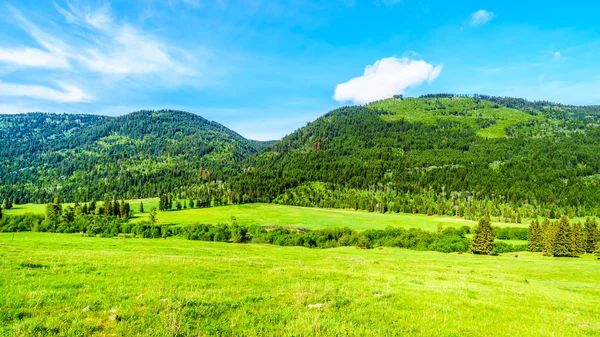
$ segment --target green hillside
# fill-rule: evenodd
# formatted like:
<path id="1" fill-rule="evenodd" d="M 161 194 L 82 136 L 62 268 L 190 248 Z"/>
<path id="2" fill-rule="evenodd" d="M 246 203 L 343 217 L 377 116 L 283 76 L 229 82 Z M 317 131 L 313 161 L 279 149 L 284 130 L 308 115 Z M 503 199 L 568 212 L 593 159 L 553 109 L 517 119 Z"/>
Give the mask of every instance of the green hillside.
<path id="1" fill-rule="evenodd" d="M 387 121 L 393 121 L 403 119 L 412 122 L 422 122 L 434 124 L 442 120 L 462 122 L 477 129 L 476 135 L 488 138 L 500 138 L 506 136 L 505 128 L 519 123 L 536 119 L 531 115 L 518 110 L 504 107 L 489 101 L 464 97 L 443 97 L 438 99 L 430 98 L 408 98 L 400 100 L 392 98 L 370 104 L 366 107 L 382 114 L 382 118 Z"/>
<path id="2" fill-rule="evenodd" d="M 259 149 L 260 143 L 247 140 L 238 134 L 217 123 L 193 114 L 179 111 L 140 111 L 116 118 L 81 115 L 28 114 L 0 116 L 0 196 L 14 198 L 19 202 L 45 202 L 58 195 L 67 200 L 100 200 L 116 197 L 142 197 L 155 196 L 164 191 L 168 191 L 180 186 L 189 186 L 207 180 L 222 179 L 224 175 L 230 175 L 238 162 Z"/>
<path id="3" fill-rule="evenodd" d="M 600 133 L 597 109 L 485 96 L 463 97 L 448 95 L 432 95 L 424 98 L 390 99 L 363 106 L 345 107 L 334 110 L 246 160 L 244 173 L 234 178 L 233 187 L 249 200 L 308 206 L 351 208 L 373 211 L 465 216 L 475 218 L 488 213 L 515 222 L 521 217 L 569 215 L 576 216 L 600 214 L 599 181 L 595 178 L 600 171 Z"/>

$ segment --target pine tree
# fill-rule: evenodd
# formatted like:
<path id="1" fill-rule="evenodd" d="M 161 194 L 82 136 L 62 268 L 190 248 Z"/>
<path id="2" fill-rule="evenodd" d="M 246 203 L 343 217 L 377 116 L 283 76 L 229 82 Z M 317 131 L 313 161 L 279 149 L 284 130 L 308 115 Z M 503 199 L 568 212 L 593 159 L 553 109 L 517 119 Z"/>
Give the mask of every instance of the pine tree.
<path id="1" fill-rule="evenodd" d="M 542 232 L 543 247 L 542 251 L 548 254 L 552 252 L 552 248 L 556 237 L 556 224 L 552 222 L 547 218 L 545 218 L 540 227 Z"/>
<path id="2" fill-rule="evenodd" d="M 556 230 L 556 234 L 554 242 L 552 248 L 552 253 L 554 257 L 568 257 L 572 256 L 572 246 L 573 242 L 571 225 L 569 224 L 569 220 L 566 216 L 562 216 L 557 224 Z"/>
<path id="3" fill-rule="evenodd" d="M 585 249 L 586 253 L 593 253 L 596 249 L 598 237 L 598 230 L 596 220 L 591 218 L 587 218 L 585 222 L 584 236 L 585 244 Z"/>
<path id="4" fill-rule="evenodd" d="M 579 222 L 572 226 L 572 248 L 571 252 L 573 257 L 577 257 L 583 255 L 585 252 L 585 243 L 583 233 L 583 229 L 582 224 Z"/>
<path id="5" fill-rule="evenodd" d="M 157 212 L 155 207 L 151 207 L 149 215 L 151 224 L 154 225 L 156 223 L 157 219 Z"/>
<path id="6" fill-rule="evenodd" d="M 177 210 L 181 210 L 182 209 L 182 205 L 180 201 L 177 201 L 176 206 Z"/>
<path id="7" fill-rule="evenodd" d="M 540 252 L 544 249 L 543 239 L 543 235 L 542 230 L 537 219 L 534 219 L 529 227 L 528 240 L 528 251 L 535 252 Z"/>
<path id="8" fill-rule="evenodd" d="M 191 198 L 189 202 L 190 208 L 194 208 L 194 200 L 192 199 Z"/>
<path id="9" fill-rule="evenodd" d="M 126 204 L 124 200 L 122 199 L 119 206 L 119 214 L 123 220 L 128 218 L 128 215 L 126 209 Z"/>
<path id="10" fill-rule="evenodd" d="M 472 240 L 471 245 L 471 250 L 473 254 L 490 255 L 493 249 L 494 236 L 489 215 L 480 220 L 478 225 L 475 230 L 475 234 Z"/>
<path id="11" fill-rule="evenodd" d="M 114 200 L 113 203 L 113 212 L 112 214 L 117 217 L 119 217 L 121 215 L 120 210 L 121 206 L 118 200 Z"/>
<path id="12" fill-rule="evenodd" d="M 140 201 L 139 210 L 140 213 L 144 213 L 144 206 L 142 201 Z"/>

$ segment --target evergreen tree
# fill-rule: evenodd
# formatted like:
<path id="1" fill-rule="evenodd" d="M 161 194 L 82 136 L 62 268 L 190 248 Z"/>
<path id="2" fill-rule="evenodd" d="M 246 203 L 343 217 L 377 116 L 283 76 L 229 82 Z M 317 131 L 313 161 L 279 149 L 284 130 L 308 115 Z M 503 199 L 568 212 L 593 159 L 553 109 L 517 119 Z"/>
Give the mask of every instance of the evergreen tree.
<path id="1" fill-rule="evenodd" d="M 96 200 L 94 199 L 90 202 L 88 210 L 90 214 L 94 214 L 96 210 Z"/>
<path id="2" fill-rule="evenodd" d="M 9 210 L 12 208 L 12 204 L 10 198 L 5 198 L 4 201 L 4 209 Z"/>
<path id="3" fill-rule="evenodd" d="M 177 210 L 181 210 L 182 209 L 182 205 L 180 201 L 177 201 L 176 206 Z"/>
<path id="4" fill-rule="evenodd" d="M 155 207 L 152 207 L 150 210 L 149 216 L 150 220 L 150 222 L 153 226 L 156 223 L 157 219 L 157 212 Z"/>
<path id="5" fill-rule="evenodd" d="M 3 216 L 2 211 L 2 207 L 0 204 L 0 218 L 1 220 Z"/>
<path id="6" fill-rule="evenodd" d="M 59 220 L 62 216 L 62 205 L 59 203 L 57 198 L 55 198 L 55 201 L 46 205 L 46 219 L 51 222 L 55 223 L 59 221 Z"/>
<path id="7" fill-rule="evenodd" d="M 488 255 L 493 251 L 494 236 L 489 216 L 480 219 L 478 226 L 475 229 L 475 234 L 471 242 L 471 251 L 475 254 Z"/>
<path id="8" fill-rule="evenodd" d="M 118 200 L 114 200 L 113 203 L 113 215 L 118 217 L 121 215 L 120 208 L 121 210 L 121 205 Z"/>
<path id="9" fill-rule="evenodd" d="M 144 213 L 144 206 L 142 201 L 140 201 L 139 210 L 140 213 Z"/>
<path id="10" fill-rule="evenodd" d="M 113 210 L 112 201 L 109 199 L 110 200 L 106 200 L 103 206 L 103 214 L 108 216 L 112 216 L 113 214 Z"/>
<path id="11" fill-rule="evenodd" d="M 190 208 L 194 208 L 195 204 L 194 206 L 194 200 L 192 199 L 191 198 L 189 202 Z"/>
<path id="12" fill-rule="evenodd" d="M 573 242 L 572 229 L 569 220 L 566 216 L 561 216 L 561 217 L 557 224 L 556 231 L 555 239 L 552 248 L 552 252 L 553 256 L 558 257 L 568 257 L 572 256 L 572 248 Z"/>
<path id="13" fill-rule="evenodd" d="M 572 256 L 576 257 L 579 256 L 583 255 L 585 252 L 585 244 L 582 224 L 579 222 L 572 226 Z"/>
<path id="14" fill-rule="evenodd" d="M 529 227 L 528 240 L 528 251 L 535 252 L 540 252 L 544 249 L 543 239 L 543 235 L 542 230 L 539 223 L 537 219 L 534 219 Z"/>
<path id="15" fill-rule="evenodd" d="M 585 249 L 586 253 L 593 253 L 596 249 L 598 237 L 598 230 L 596 220 L 591 218 L 587 218 L 585 222 L 584 235 L 585 245 Z"/>
<path id="16" fill-rule="evenodd" d="M 554 241 L 556 237 L 556 224 L 552 222 L 547 218 L 545 218 L 540 227 L 542 231 L 543 245 L 543 252 L 549 254 L 552 252 Z"/>

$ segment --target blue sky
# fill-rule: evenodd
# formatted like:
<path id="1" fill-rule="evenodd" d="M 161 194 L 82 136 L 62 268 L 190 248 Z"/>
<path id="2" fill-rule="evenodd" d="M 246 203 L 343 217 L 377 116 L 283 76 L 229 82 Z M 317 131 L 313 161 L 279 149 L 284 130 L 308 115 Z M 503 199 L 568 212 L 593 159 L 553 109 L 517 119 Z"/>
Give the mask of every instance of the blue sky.
<path id="1" fill-rule="evenodd" d="M 142 109 L 174 108 L 193 112 L 221 123 L 250 138 L 263 140 L 280 138 L 330 110 L 342 105 L 363 103 L 401 93 L 411 96 L 440 92 L 493 94 L 578 104 L 600 104 L 600 43 L 598 14 L 600 5 L 590 1 L 515 1 L 325 0 L 206 0 L 56 1 L 24 0 L 4 2 L 0 2 L 0 114 L 36 111 L 118 115 Z"/>

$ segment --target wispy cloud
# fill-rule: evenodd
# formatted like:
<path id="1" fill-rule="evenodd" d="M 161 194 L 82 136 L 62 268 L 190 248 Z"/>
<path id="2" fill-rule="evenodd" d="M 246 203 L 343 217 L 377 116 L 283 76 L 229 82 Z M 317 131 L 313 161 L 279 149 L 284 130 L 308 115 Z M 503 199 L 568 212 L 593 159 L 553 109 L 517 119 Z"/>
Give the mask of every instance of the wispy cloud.
<path id="1" fill-rule="evenodd" d="M 482 9 L 477 11 L 471 15 L 471 24 L 475 26 L 482 25 L 486 24 L 487 23 L 492 20 L 495 16 L 495 14 L 491 12 Z"/>
<path id="2" fill-rule="evenodd" d="M 38 46 L 15 46 L 0 48 L 0 64 L 11 65 L 9 69 L 26 68 L 44 68 L 62 73 L 51 78 L 76 76 L 88 82 L 94 78 L 110 77 L 111 82 L 123 80 L 132 76 L 150 75 L 159 80 L 161 85 L 188 83 L 196 83 L 194 79 L 198 74 L 197 70 L 201 65 L 194 56 L 173 47 L 141 29 L 126 22 L 119 22 L 112 17 L 111 7 L 107 4 L 99 8 L 82 7 L 67 1 L 64 6 L 54 3 L 57 12 L 61 14 L 67 25 L 66 29 L 46 28 L 31 21 L 17 8 L 9 4 L 5 6 L 17 24 L 36 42 Z M 59 85 L 63 90 L 52 89 L 56 82 L 48 86 L 2 83 L 14 95 L 33 98 L 67 102 L 77 102 L 89 100 L 91 95 L 86 94 L 78 87 Z M 31 94 L 26 95 L 26 88 L 32 89 Z"/>
<path id="3" fill-rule="evenodd" d="M 554 51 L 556 52 L 552 52 L 552 56 L 554 61 L 561 61 L 566 59 L 562 54 L 560 51 Z"/>
<path id="4" fill-rule="evenodd" d="M 27 85 L 11 83 L 7 83 L 0 81 L 0 96 L 11 97 L 24 97 L 59 102 L 85 102 L 90 100 L 91 96 L 85 93 L 83 90 L 76 86 L 63 83 L 59 84 L 60 89 L 55 89 L 39 85 Z"/>
<path id="5" fill-rule="evenodd" d="M 443 69 L 442 65 L 434 66 L 422 60 L 414 60 L 406 57 L 402 58 L 388 57 L 377 61 L 372 65 L 366 67 L 363 75 L 352 79 L 350 81 L 337 85 L 335 90 L 334 99 L 340 102 L 346 102 L 350 101 L 356 104 L 362 104 L 381 99 L 390 97 L 396 94 L 404 94 L 408 88 L 419 86 L 426 81 L 430 83 L 436 79 Z"/>
<path id="6" fill-rule="evenodd" d="M 17 48 L 0 48 L 0 63 L 4 63 L 24 67 L 31 67 L 50 68 L 65 69 L 70 68 L 70 62 L 63 56 L 46 51 L 34 48 L 22 47 Z"/>

